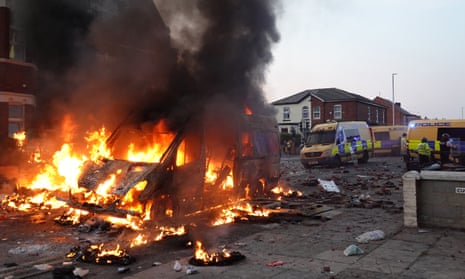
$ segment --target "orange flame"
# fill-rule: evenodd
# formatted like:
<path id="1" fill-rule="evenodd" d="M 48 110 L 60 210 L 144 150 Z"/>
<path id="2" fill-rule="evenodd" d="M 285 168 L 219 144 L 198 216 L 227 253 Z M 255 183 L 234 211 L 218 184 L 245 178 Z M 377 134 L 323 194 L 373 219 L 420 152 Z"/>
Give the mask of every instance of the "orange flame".
<path id="1" fill-rule="evenodd" d="M 22 132 L 17 132 L 13 134 L 13 137 L 16 141 L 17 146 L 20 148 L 22 148 L 26 139 L 26 132 L 24 131 L 20 131 Z"/>
<path id="2" fill-rule="evenodd" d="M 197 260 L 202 261 L 205 263 L 217 262 L 221 260 L 222 259 L 231 257 L 231 254 L 225 249 L 224 249 L 219 253 L 211 253 L 211 254 L 207 252 L 200 241 L 196 241 L 196 246 L 195 250 L 194 257 Z"/>
<path id="3" fill-rule="evenodd" d="M 146 187 L 148 181 L 142 181 L 132 188 L 122 198 L 112 194 L 117 182 L 121 179 L 122 170 L 118 170 L 107 177 L 93 191 L 79 186 L 78 180 L 86 163 L 93 160 L 97 165 L 105 159 L 113 159 L 112 151 L 107 145 L 108 137 L 105 126 L 95 131 L 88 131 L 82 142 L 74 142 L 76 136 L 77 126 L 73 121 L 71 116 L 67 116 L 63 119 L 61 137 L 64 142 L 49 160 L 41 158 L 42 146 L 35 148 L 33 162 L 41 162 L 39 171 L 31 178 L 22 178 L 18 186 L 32 191 L 36 193 L 29 198 L 9 197 L 5 199 L 2 203 L 18 210 L 29 211 L 38 206 L 49 208 L 58 208 L 69 207 L 65 202 L 57 200 L 55 196 L 63 193 L 76 195 L 79 201 L 97 205 L 116 204 L 121 208 L 131 212 L 124 217 L 107 216 L 103 217 L 108 222 L 140 231 L 144 222 L 150 220 L 150 212 L 154 202 L 150 201 L 143 204 L 139 202 L 138 197 Z M 148 139 L 148 145 L 141 147 L 133 143 L 129 143 L 125 160 L 132 161 L 154 163 L 159 161 L 162 155 L 176 135 L 168 129 L 164 121 L 161 121 L 154 126 L 152 133 L 152 139 Z M 225 190 L 233 188 L 233 174 L 231 169 L 226 168 L 212 158 L 208 164 L 205 176 L 205 182 L 212 185 L 214 184 Z M 178 147 L 176 157 L 176 165 L 180 166 L 193 160 L 186 151 L 186 144 L 183 140 Z M 185 234 L 184 228 L 163 228 L 153 240 L 158 240 L 167 235 L 177 234 Z M 70 208 L 67 214 L 73 224 L 79 223 L 80 217 L 90 213 L 86 211 Z M 149 238 L 141 234 L 134 240 L 134 245 L 142 245 Z M 246 133 L 241 136 L 244 143 L 251 143 L 251 135 Z M 165 213 L 166 217 L 173 217 L 172 209 L 166 208 Z M 228 217 L 223 223 L 231 222 L 234 217 Z M 221 172 L 221 181 L 217 181 Z M 85 150 L 79 150 L 80 145 Z"/>
<path id="4" fill-rule="evenodd" d="M 299 191 L 295 191 L 291 189 L 289 189 L 285 190 L 284 187 L 280 186 L 277 186 L 271 190 L 273 193 L 285 196 L 297 195 L 298 197 L 302 197 L 303 195 L 303 193 Z"/>
<path id="5" fill-rule="evenodd" d="M 246 203 L 242 205 L 236 205 L 226 209 L 223 209 L 221 215 L 211 224 L 214 226 L 224 225 L 225 224 L 232 223 L 238 218 L 247 218 L 247 216 L 255 216 L 268 217 L 271 211 L 266 209 L 256 207 L 255 209 L 250 203 Z"/>
<path id="6" fill-rule="evenodd" d="M 244 113 L 247 115 L 252 115 L 253 113 L 249 106 L 245 105 L 244 106 Z"/>

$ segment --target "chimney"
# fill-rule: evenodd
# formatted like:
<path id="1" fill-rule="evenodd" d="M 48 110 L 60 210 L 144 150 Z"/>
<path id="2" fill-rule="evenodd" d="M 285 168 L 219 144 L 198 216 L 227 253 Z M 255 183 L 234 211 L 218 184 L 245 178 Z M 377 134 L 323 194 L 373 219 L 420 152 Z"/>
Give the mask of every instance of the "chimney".
<path id="1" fill-rule="evenodd" d="M 9 40 L 10 34 L 10 11 L 8 7 L 0 7 L 0 58 L 4 58 L 9 59 L 10 44 Z"/>

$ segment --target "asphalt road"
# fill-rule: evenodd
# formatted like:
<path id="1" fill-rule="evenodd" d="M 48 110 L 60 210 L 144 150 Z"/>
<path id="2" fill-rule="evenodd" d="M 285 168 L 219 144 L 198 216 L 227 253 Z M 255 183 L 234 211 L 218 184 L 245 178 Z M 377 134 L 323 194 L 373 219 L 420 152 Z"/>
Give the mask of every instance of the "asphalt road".
<path id="1" fill-rule="evenodd" d="M 193 255 L 193 248 L 186 243 L 201 239 L 210 250 L 225 247 L 240 251 L 247 257 L 245 265 L 252 264 L 264 267 L 267 272 L 271 271 L 270 266 L 275 261 L 290 262 L 297 253 L 299 260 L 310 258 L 315 253 L 340 249 L 361 233 L 380 228 L 388 235 L 396 235 L 402 229 L 402 187 L 401 176 L 405 170 L 400 157 L 371 158 L 367 164 L 354 165 L 350 163 L 335 169 L 320 167 L 308 170 L 301 166 L 297 156 L 284 156 L 281 161 L 282 172 L 280 186 L 293 192 L 281 200 L 281 206 L 287 209 L 305 212 L 304 216 L 293 214 L 278 215 L 268 220 L 260 218 L 217 227 L 213 227 L 197 224 L 189 226 L 189 235 L 173 237 L 134 248 L 128 249 L 128 253 L 135 258 L 135 263 L 129 264 L 123 274 L 118 272 L 119 265 L 100 265 L 74 262 L 75 266 L 88 271 L 84 278 L 122 278 L 139 274 L 153 269 L 154 262 L 170 267 L 176 258 L 183 259 L 183 263 Z M 62 211 L 27 213 L 9 212 L 3 208 L 0 217 L 0 264 L 0 277 L 14 276 L 14 278 L 53 278 L 52 271 L 46 268 L 62 268 L 64 263 L 71 261 L 65 257 L 72 247 L 87 241 L 96 243 L 123 240 L 132 233 L 128 232 L 113 235 L 108 233 L 82 232 L 75 227 L 58 225 L 52 220 Z M 339 193 L 328 192 L 318 185 L 318 180 L 333 181 L 340 191 Z M 264 271 L 260 269 L 252 271 L 261 279 Z M 177 278 L 182 275 L 178 273 L 162 276 L 168 278 Z M 204 269 L 202 273 L 205 277 L 209 273 Z M 316 214 L 323 207 L 322 214 Z M 282 246 L 281 240 L 288 244 Z M 293 236 L 294 240 L 284 235 Z"/>

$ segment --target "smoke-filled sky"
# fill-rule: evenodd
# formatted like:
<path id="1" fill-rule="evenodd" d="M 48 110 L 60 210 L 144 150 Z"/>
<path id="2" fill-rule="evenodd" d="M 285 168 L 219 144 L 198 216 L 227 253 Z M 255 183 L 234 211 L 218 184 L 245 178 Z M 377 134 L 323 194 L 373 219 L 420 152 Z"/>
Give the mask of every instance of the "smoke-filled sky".
<path id="1" fill-rule="evenodd" d="M 215 115 L 214 111 L 230 120 L 237 116 L 242 115 L 246 104 L 255 112 L 271 114 L 272 110 L 266 101 L 262 90 L 267 65 L 272 61 L 271 46 L 279 40 L 275 22 L 275 0 L 251 0 L 245 1 L 227 0 L 155 1 L 158 9 L 152 0 L 135 0 L 118 2 L 120 6 L 112 16 L 103 16 L 100 11 L 93 15 L 85 3 L 69 0 L 50 0 L 44 1 L 18 0 L 22 9 L 15 19 L 24 32 L 26 44 L 34 49 L 29 54 L 32 63 L 38 63 L 41 87 L 38 95 L 39 121 L 52 118 L 51 122 L 58 122 L 62 115 L 71 113 L 80 118 L 78 122 L 85 126 L 102 122 L 114 126 L 131 116 L 138 123 L 166 118 L 174 126 L 185 122 L 193 116 L 208 114 Z M 112 2 L 98 2 L 108 6 Z"/>
<path id="2" fill-rule="evenodd" d="M 395 101 L 400 103 L 409 112 L 430 118 L 463 118 L 465 103 L 465 27 L 465 1 L 457 0 L 282 0 L 283 10 L 277 22 L 281 40 L 273 49 L 274 60 L 268 72 L 265 90 L 268 100 L 273 101 L 309 89 L 331 87 L 335 87 L 370 98 L 379 96 L 392 101 L 392 73 L 397 73 L 394 78 L 394 87 Z"/>

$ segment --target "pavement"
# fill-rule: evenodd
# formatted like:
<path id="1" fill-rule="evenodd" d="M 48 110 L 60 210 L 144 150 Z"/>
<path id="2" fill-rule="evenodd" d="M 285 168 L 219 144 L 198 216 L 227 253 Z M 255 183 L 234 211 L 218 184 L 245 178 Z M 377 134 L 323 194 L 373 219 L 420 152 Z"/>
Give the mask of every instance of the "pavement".
<path id="1" fill-rule="evenodd" d="M 237 251 L 247 257 L 231 266 L 207 266 L 195 267 L 197 272 L 193 274 L 186 274 L 190 257 L 179 258 L 183 269 L 178 272 L 174 270 L 175 256 L 158 265 L 139 272 L 132 268 L 123 278 L 127 279 L 170 278 L 291 278 L 458 278 L 465 279 L 465 232 L 444 228 L 410 228 L 403 225 L 403 213 L 390 211 L 380 208 L 357 208 L 340 206 L 322 214 L 320 220 L 311 219 L 300 222 L 284 222 L 265 224 L 247 224 L 247 226 L 259 226 L 248 234 L 238 238 L 231 237 L 230 243 L 216 243 L 233 251 Z M 386 236 L 379 240 L 371 240 L 366 243 L 359 243 L 356 239 L 360 234 L 380 229 Z M 343 253 L 351 244 L 363 250 L 363 254 L 347 256 Z M 403 201 L 401 195 L 397 199 Z M 297 160 L 295 157 L 288 160 Z"/>
<path id="2" fill-rule="evenodd" d="M 264 230 L 248 236 L 228 246 L 245 255 L 246 259 L 230 266 L 218 266 L 196 267 L 197 274 L 186 274 L 189 258 L 180 258 L 183 270 L 177 273 L 173 268 L 174 260 L 163 263 L 140 272 L 132 271 L 125 279 L 173 278 L 312 278 L 465 278 L 465 232 L 436 228 L 421 229 L 404 227 L 392 219 L 401 218 L 401 214 L 395 214 L 389 218 L 377 221 L 368 219 L 359 224 L 355 225 L 344 222 L 344 214 L 363 215 L 363 209 L 351 209 L 320 225 L 304 224 L 265 224 Z M 384 239 L 359 244 L 355 238 L 359 231 L 370 228 L 383 229 L 386 235 Z M 344 251 L 351 243 L 364 250 L 362 255 L 345 256 Z"/>

